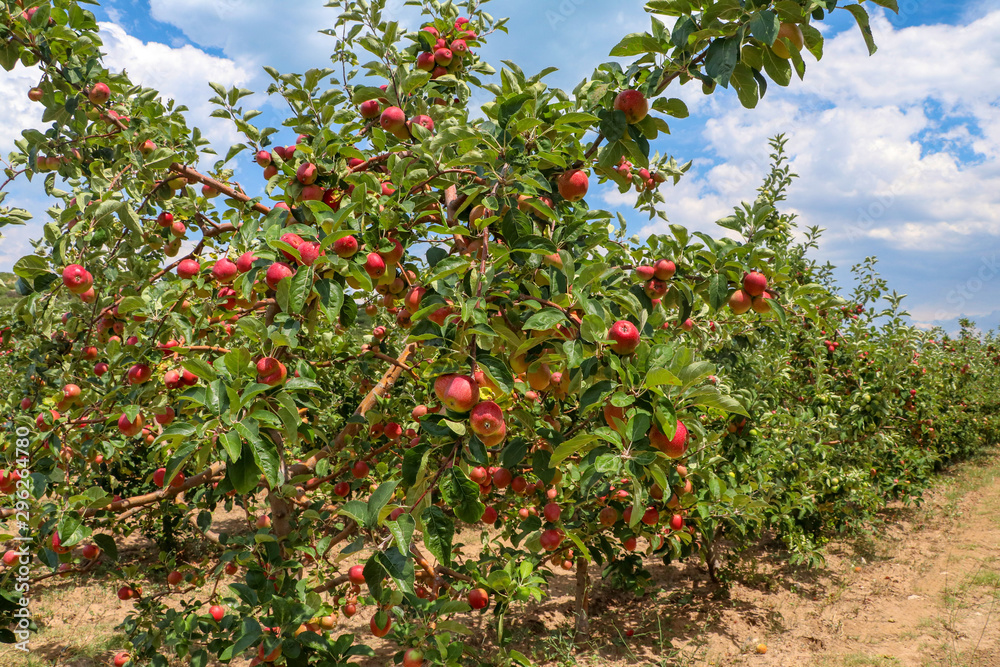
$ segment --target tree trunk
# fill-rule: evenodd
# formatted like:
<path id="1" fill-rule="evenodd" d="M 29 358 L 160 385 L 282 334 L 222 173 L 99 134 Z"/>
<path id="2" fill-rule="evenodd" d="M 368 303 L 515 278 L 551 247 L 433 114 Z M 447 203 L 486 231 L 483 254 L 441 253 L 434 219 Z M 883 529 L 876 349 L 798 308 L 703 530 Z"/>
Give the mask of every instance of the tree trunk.
<path id="1" fill-rule="evenodd" d="M 588 617 L 589 601 L 589 587 L 588 562 L 586 558 L 581 556 L 577 558 L 575 609 L 575 636 L 574 641 L 579 642 L 589 639 L 589 621 Z"/>

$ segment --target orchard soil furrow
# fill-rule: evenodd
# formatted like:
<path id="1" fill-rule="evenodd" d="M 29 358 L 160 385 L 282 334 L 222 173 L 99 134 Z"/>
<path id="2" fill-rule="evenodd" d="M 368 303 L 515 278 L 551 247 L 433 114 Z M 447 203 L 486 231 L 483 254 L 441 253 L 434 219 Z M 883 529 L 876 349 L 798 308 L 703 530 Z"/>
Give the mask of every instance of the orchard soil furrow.
<path id="1" fill-rule="evenodd" d="M 946 474 L 921 507 L 892 507 L 882 514 L 885 524 L 875 535 L 835 539 L 826 546 L 826 566 L 813 570 L 791 567 L 780 545 L 764 542 L 738 560 L 728 560 L 721 569 L 722 585 L 713 584 L 701 562 L 664 563 L 648 558 L 645 565 L 654 578 L 646 595 L 636 597 L 597 582 L 591 596 L 591 637 L 573 646 L 574 573 L 556 570 L 551 577 L 551 596 L 511 617 L 515 647 L 539 665 L 624 667 L 628 665 L 745 665 L 801 667 L 907 666 L 1000 667 L 1000 456 L 995 455 Z M 32 606 L 40 627 L 28 657 L 7 647 L 0 648 L 0 666 L 51 665 L 71 667 L 107 666 L 124 641 L 114 626 L 132 604 L 116 599 L 116 583 L 98 573 L 79 580 L 49 579 L 36 587 Z M 122 551 L 123 559 L 147 565 L 156 561 L 155 547 L 136 537 Z M 353 619 L 340 619 L 336 632 L 351 631 L 366 639 L 372 609 L 361 606 Z M 463 621 L 473 629 L 484 653 L 493 651 L 487 616 L 471 615 Z M 359 662 L 367 667 L 393 664 L 394 644 L 372 638 L 376 656 Z M 239 526 L 241 514 L 218 515 L 216 525 Z M 473 554 L 475 535 L 470 531 L 464 534 L 467 553 Z M 163 585 L 149 582 L 150 591 Z"/>

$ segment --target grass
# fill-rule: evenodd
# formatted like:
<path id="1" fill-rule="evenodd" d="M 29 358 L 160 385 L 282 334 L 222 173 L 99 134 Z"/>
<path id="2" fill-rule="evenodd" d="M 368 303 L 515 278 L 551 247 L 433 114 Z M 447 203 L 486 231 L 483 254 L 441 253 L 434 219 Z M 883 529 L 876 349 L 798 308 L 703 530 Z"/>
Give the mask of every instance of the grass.
<path id="1" fill-rule="evenodd" d="M 815 663 L 816 667 L 900 667 L 904 664 L 897 658 L 890 656 L 881 655 L 877 656 L 872 656 L 861 654 L 848 654 L 846 655 L 829 658 L 825 658 Z"/>

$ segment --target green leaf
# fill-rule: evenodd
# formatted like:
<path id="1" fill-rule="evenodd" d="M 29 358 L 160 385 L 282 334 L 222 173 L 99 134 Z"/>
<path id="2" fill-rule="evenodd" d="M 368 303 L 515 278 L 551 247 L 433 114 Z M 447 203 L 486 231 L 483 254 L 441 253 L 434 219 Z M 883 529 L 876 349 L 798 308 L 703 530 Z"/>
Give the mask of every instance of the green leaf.
<path id="1" fill-rule="evenodd" d="M 650 388 L 668 384 L 668 385 L 679 386 L 683 384 L 681 380 L 665 368 L 652 368 L 647 375 L 644 383 L 645 387 Z"/>
<path id="2" fill-rule="evenodd" d="M 557 466 L 570 456 L 578 455 L 583 456 L 595 447 L 600 439 L 597 435 L 589 433 L 581 433 L 559 445 L 552 454 L 550 460 L 550 466 Z"/>
<path id="3" fill-rule="evenodd" d="M 565 314 L 560 310 L 552 308 L 547 308 L 533 314 L 522 326 L 522 329 L 535 330 L 545 330 L 552 329 L 565 322 L 566 318 Z"/>
<path id="4" fill-rule="evenodd" d="M 392 497 L 395 490 L 399 483 L 398 481 L 391 481 L 382 484 L 373 492 L 368 501 L 364 524 L 369 527 L 375 528 L 378 524 L 379 513 Z"/>
<path id="5" fill-rule="evenodd" d="M 181 361 L 181 365 L 195 375 L 204 380 L 211 382 L 217 379 L 218 375 L 212 366 L 205 361 L 199 358 L 187 358 Z"/>
<path id="6" fill-rule="evenodd" d="M 845 5 L 844 9 L 848 10 L 854 17 L 862 34 L 870 55 L 872 55 L 877 51 L 869 21 L 869 16 L 865 8 L 858 4 L 852 4 L 850 5 Z"/>
<path id="7" fill-rule="evenodd" d="M 650 35 L 646 33 L 631 33 L 623 38 L 611 51 L 609 55 L 612 57 L 625 57 L 639 55 L 645 53 L 665 53 L 664 49 L 660 42 Z"/>
<path id="8" fill-rule="evenodd" d="M 471 524 L 477 523 L 481 518 L 485 508 L 480 499 L 480 490 L 478 485 L 470 480 L 461 469 L 454 467 L 443 475 L 440 484 L 440 488 L 444 501 L 453 508 L 456 517 L 465 522 Z"/>
<path id="9" fill-rule="evenodd" d="M 749 418 L 750 416 L 742 404 L 733 397 L 722 394 L 713 387 L 701 390 L 691 403 L 691 405 L 699 405 L 719 409 L 730 413 L 739 414 Z"/>
<path id="10" fill-rule="evenodd" d="M 503 361 L 493 356 L 481 354 L 477 356 L 477 363 L 485 373 L 499 388 L 504 394 L 510 394 L 514 388 L 514 378 L 512 372 Z"/>
<path id="11" fill-rule="evenodd" d="M 442 509 L 435 505 L 431 505 L 423 511 L 421 518 L 424 528 L 424 544 L 431 553 L 439 562 L 447 567 L 451 566 L 451 555 L 452 545 L 455 529 L 454 521 L 446 515 Z"/>
<path id="12" fill-rule="evenodd" d="M 242 443 L 238 434 L 234 431 L 227 431 L 220 436 L 219 440 L 228 456 L 228 461 L 233 462 L 239 459 L 242 449 Z"/>
<path id="13" fill-rule="evenodd" d="M 396 542 L 397 547 L 401 553 L 409 553 L 412 537 L 415 527 L 415 522 L 412 516 L 408 513 L 404 513 L 399 515 L 395 521 L 389 521 L 386 523 Z"/>
<path id="14" fill-rule="evenodd" d="M 114 539 L 111 535 L 102 534 L 98 533 L 93 535 L 92 538 L 98 547 L 109 557 L 114 561 L 118 561 L 118 551 L 116 543 Z"/>
<path id="15" fill-rule="evenodd" d="M 739 57 L 740 41 L 737 37 L 716 38 L 707 49 L 705 71 L 708 76 L 724 87 L 728 87 L 730 79 Z"/>
<path id="16" fill-rule="evenodd" d="M 18 260 L 12 269 L 15 274 L 29 282 L 32 282 L 36 276 L 46 273 L 50 273 L 45 259 L 41 257 L 33 255 L 28 255 Z"/>
<path id="17" fill-rule="evenodd" d="M 765 10 L 755 14 L 751 20 L 749 26 L 751 34 L 753 37 L 769 47 L 773 45 L 780 28 L 780 21 L 775 13 L 770 10 Z"/>
<path id="18" fill-rule="evenodd" d="M 241 494 L 247 494 L 258 486 L 260 479 L 261 471 L 256 462 L 253 449 L 248 442 L 244 442 L 241 454 L 238 459 L 227 464 L 227 476 L 235 489 Z"/>
<path id="19" fill-rule="evenodd" d="M 271 488 L 276 488 L 280 483 L 279 459 L 276 445 L 268 438 L 262 438 L 259 434 L 257 424 L 250 419 L 235 423 L 235 428 L 246 441 L 250 448 L 252 457 L 258 468 L 264 475 Z"/>
<path id="20" fill-rule="evenodd" d="M 355 521 L 360 527 L 365 525 L 368 507 L 365 502 L 358 500 L 352 500 L 343 504 L 339 509 L 338 513 L 348 517 Z"/>

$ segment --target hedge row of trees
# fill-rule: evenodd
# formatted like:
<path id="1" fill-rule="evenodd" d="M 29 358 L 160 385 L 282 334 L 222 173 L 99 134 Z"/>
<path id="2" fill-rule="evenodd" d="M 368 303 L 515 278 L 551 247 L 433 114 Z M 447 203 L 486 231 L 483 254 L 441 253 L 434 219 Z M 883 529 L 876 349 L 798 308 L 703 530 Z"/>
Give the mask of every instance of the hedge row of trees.
<path id="1" fill-rule="evenodd" d="M 553 568 L 576 570 L 576 632 L 588 633 L 588 594 L 595 578 L 626 589 L 644 586 L 643 555 L 704 559 L 713 575 L 724 554 L 779 535 L 795 561 L 817 563 L 829 532 L 866 529 L 889 501 L 916 502 L 935 470 L 995 442 L 998 426 L 995 340 L 966 327 L 958 338 L 925 334 L 907 325 L 900 301 L 866 261 L 853 294 L 841 296 L 815 260 L 819 229 L 802 230 L 780 207 L 791 182 L 783 136 L 772 141 L 772 167 L 753 201 L 736 206 L 715 237 L 676 225 L 640 244 L 628 238 L 624 219 L 590 206 L 589 189 L 603 182 L 637 194 L 636 210 L 654 216 L 689 166 L 650 149 L 688 109 L 669 87 L 732 88 L 749 108 L 773 85 L 789 85 L 824 48 L 814 23 L 839 10 L 835 1 L 652 0 L 650 31 L 626 36 L 611 53 L 632 64 L 605 63 L 571 92 L 554 89 L 507 61 L 498 74 L 476 51 L 503 24 L 477 3 L 422 3 L 427 22 L 410 30 L 383 18 L 383 0 L 334 2 L 333 67 L 273 76 L 269 92 L 287 101 L 295 145 L 273 145 L 279 130 L 254 126 L 258 112 L 240 106 L 251 91 L 215 86 L 216 116 L 230 119 L 244 139 L 208 168 L 206 142 L 177 104 L 103 66 L 95 17 L 73 0 L 5 1 L 0 65 L 38 67 L 40 83 L 25 94 L 45 107 L 46 131 L 24 130 L 6 177 L 42 179 L 53 203 L 39 248 L 14 266 L 20 300 L 3 318 L 2 424 L 4 517 L 23 509 L 35 579 L 107 569 L 122 599 L 136 602 L 123 624 L 130 642 L 115 664 L 164 664 L 173 656 L 199 664 L 249 655 L 257 662 L 338 665 L 371 652 L 364 638 L 337 631 L 340 616 L 366 615 L 374 637 L 391 637 L 402 665 L 531 664 L 510 643 L 508 616 L 545 593 Z M 144 583 L 150 572 L 118 557 L 120 539 L 141 527 L 161 547 L 162 584 Z M 234 179 L 234 161 L 264 169 L 264 193 L 248 193 Z M 468 639 L 468 613 L 493 614 L 492 646 Z M 30 429 L 30 473 L 17 471 L 17 430 Z M 222 530 L 212 516 L 237 507 L 245 512 L 244 530 Z M 865 8 L 850 3 L 850 11 L 874 53 Z M 482 552 L 467 558 L 457 545 L 480 534 Z M 480 115 L 467 107 L 473 91 L 491 96 Z M 22 222 L 27 212 L 5 207 L 0 225 Z"/>

